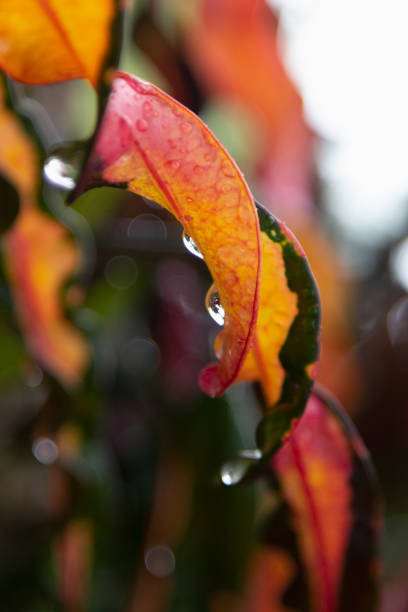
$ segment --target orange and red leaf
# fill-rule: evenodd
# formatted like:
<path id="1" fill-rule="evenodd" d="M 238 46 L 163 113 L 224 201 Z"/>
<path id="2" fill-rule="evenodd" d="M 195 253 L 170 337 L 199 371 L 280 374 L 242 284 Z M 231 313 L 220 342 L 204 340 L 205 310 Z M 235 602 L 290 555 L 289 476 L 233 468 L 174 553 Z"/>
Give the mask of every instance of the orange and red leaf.
<path id="1" fill-rule="evenodd" d="M 60 297 L 61 287 L 68 277 L 74 273 L 78 265 L 79 253 L 64 227 L 38 209 L 36 200 L 39 181 L 39 162 L 37 153 L 22 125 L 2 100 L 0 107 L 0 128 L 2 135 L 0 143 L 0 173 L 17 189 L 20 199 L 20 211 L 12 227 L 3 237 L 3 250 L 5 265 L 8 272 L 18 318 L 32 355 L 67 385 L 73 385 L 78 382 L 89 359 L 89 350 L 83 337 L 65 318 Z"/>
<path id="2" fill-rule="evenodd" d="M 78 252 L 63 226 L 35 208 L 25 208 L 20 213 L 14 225 L 4 238 L 4 253 L 18 317 L 31 352 L 42 364 L 67 385 L 71 386 L 78 383 L 89 358 L 88 348 L 82 335 L 65 318 L 59 294 L 62 285 L 78 266 Z"/>
<path id="3" fill-rule="evenodd" d="M 357 566 L 360 576 L 360 588 L 366 601 L 372 601 L 375 596 L 376 560 L 378 541 L 378 494 L 367 452 L 361 440 L 342 414 L 321 396 L 313 394 L 308 403 L 307 408 L 298 426 L 286 443 L 271 460 L 271 467 L 276 473 L 281 485 L 284 498 L 290 509 L 292 517 L 292 527 L 296 533 L 302 561 L 306 571 L 313 612 L 334 612 L 338 610 L 343 574 L 347 565 L 356 566 L 354 556 L 358 556 Z M 357 552 L 353 548 L 353 529 L 356 524 L 359 531 L 360 542 Z M 366 494 L 356 498 L 356 484 Z M 355 609 L 363 609 L 360 605 Z"/>
<path id="4" fill-rule="evenodd" d="M 75 195 L 88 188 L 102 184 L 109 184 L 127 188 L 159 203 L 176 217 L 200 250 L 211 273 L 225 312 L 224 326 L 217 341 L 218 362 L 206 368 L 201 375 L 201 387 L 211 395 L 219 395 L 235 380 L 248 350 L 257 315 L 260 266 L 260 244 L 258 219 L 252 197 L 242 175 L 232 159 L 200 119 L 180 104 L 154 86 L 129 75 L 119 74 L 114 83 L 112 92 L 96 137 L 94 147 Z"/>
<path id="5" fill-rule="evenodd" d="M 257 208 L 260 224 L 263 261 L 260 288 L 259 314 L 250 349 L 239 375 L 238 380 L 259 381 L 265 398 L 263 408 L 265 416 L 258 426 L 257 441 L 264 456 L 275 452 L 296 424 L 305 407 L 312 388 L 319 346 L 320 324 L 320 305 L 318 291 L 303 250 L 293 235 L 284 224 L 257 203 Z"/>
<path id="6" fill-rule="evenodd" d="M 213 94 L 242 104 L 249 110 L 259 126 L 263 149 L 259 162 L 263 169 L 269 192 L 279 211 L 287 209 L 297 210 L 311 207 L 313 149 L 314 137 L 303 117 L 302 100 L 286 71 L 280 54 L 278 35 L 278 20 L 265 0 L 203 0 L 196 11 L 191 11 L 183 29 L 183 34 L 188 52 L 188 58 L 201 80 Z"/>

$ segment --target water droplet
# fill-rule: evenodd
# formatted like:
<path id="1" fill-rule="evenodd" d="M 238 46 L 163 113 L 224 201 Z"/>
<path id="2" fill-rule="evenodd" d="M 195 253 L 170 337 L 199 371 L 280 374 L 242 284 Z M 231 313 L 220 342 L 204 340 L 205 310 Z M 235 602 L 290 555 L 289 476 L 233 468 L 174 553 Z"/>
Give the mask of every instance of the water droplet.
<path id="1" fill-rule="evenodd" d="M 221 469 L 221 480 L 224 485 L 229 486 L 236 484 L 242 479 L 248 466 L 247 462 L 240 460 L 236 460 L 234 461 L 230 461 L 224 464 Z"/>
<path id="2" fill-rule="evenodd" d="M 173 139 L 168 139 L 168 143 L 170 147 L 170 148 L 174 149 L 177 148 L 177 144 L 175 140 Z"/>
<path id="3" fill-rule="evenodd" d="M 154 576 L 158 578 L 165 578 L 169 576 L 174 572 L 175 566 L 175 558 L 171 549 L 167 546 L 159 545 L 160 546 L 155 546 L 149 549 L 145 554 L 144 560 L 146 569 Z"/>
<path id="4" fill-rule="evenodd" d="M 193 171 L 196 175 L 200 175 L 202 174 L 204 170 L 202 166 L 198 165 L 196 165 L 193 167 Z"/>
<path id="5" fill-rule="evenodd" d="M 193 198 L 189 196 L 186 198 L 186 202 L 188 203 L 192 203 L 193 202 Z"/>
<path id="6" fill-rule="evenodd" d="M 186 134 L 190 133 L 192 131 L 192 127 L 191 124 L 187 123 L 181 123 L 180 128 L 180 130 Z"/>
<path id="7" fill-rule="evenodd" d="M 33 454 L 37 461 L 45 465 L 49 465 L 55 462 L 58 457 L 58 448 L 54 442 L 51 439 L 44 437 L 36 439 L 33 443 L 32 448 Z"/>
<path id="8" fill-rule="evenodd" d="M 144 110 L 146 114 L 150 114 L 152 110 L 152 106 L 150 102 L 147 101 L 143 103 L 143 110 Z"/>
<path id="9" fill-rule="evenodd" d="M 202 259 L 203 259 L 203 256 L 201 252 L 192 238 L 184 231 L 182 237 L 184 245 L 190 253 Z"/>
<path id="10" fill-rule="evenodd" d="M 262 458 L 262 453 L 260 449 L 247 449 L 240 451 L 239 455 L 244 458 L 258 460 Z"/>
<path id="11" fill-rule="evenodd" d="M 144 119 L 138 119 L 136 122 L 136 126 L 139 131 L 143 132 L 147 130 L 149 126 L 147 121 Z"/>
<path id="12" fill-rule="evenodd" d="M 222 164 L 221 169 L 222 172 L 224 176 L 230 178 L 234 177 L 234 172 L 233 168 L 229 163 L 224 161 Z"/>
<path id="13" fill-rule="evenodd" d="M 211 287 L 207 294 L 206 299 L 206 306 L 209 313 L 212 318 L 218 325 L 223 326 L 225 318 L 225 312 L 220 300 L 219 292 L 212 287 Z"/>
<path id="14" fill-rule="evenodd" d="M 171 160 L 167 162 L 166 161 L 165 165 L 168 169 L 174 171 L 178 170 L 180 166 L 180 162 L 177 160 Z"/>
<path id="15" fill-rule="evenodd" d="M 52 150 L 44 165 L 43 172 L 45 179 L 51 184 L 58 188 L 65 190 L 71 190 L 75 188 L 77 178 L 82 162 L 84 151 L 84 144 L 75 142 L 73 143 L 65 144 L 57 147 Z"/>

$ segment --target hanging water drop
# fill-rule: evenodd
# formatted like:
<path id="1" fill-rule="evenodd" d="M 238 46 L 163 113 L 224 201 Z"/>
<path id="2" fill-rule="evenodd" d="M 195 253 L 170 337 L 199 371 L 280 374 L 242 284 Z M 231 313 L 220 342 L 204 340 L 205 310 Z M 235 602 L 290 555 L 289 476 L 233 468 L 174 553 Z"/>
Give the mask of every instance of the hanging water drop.
<path id="1" fill-rule="evenodd" d="M 225 318 L 225 312 L 220 300 L 219 292 L 211 288 L 207 294 L 206 299 L 206 306 L 209 313 L 212 318 L 218 325 L 223 326 Z"/>
<path id="2" fill-rule="evenodd" d="M 221 480 L 224 485 L 229 486 L 237 484 L 243 477 L 246 471 L 248 466 L 246 462 L 242 460 L 236 460 L 234 461 L 230 461 L 224 464 L 221 469 Z"/>
<path id="3" fill-rule="evenodd" d="M 239 455 L 244 458 L 249 459 L 258 460 L 262 458 L 262 451 L 259 449 L 246 449 L 241 451 L 240 451 Z"/>
<path id="4" fill-rule="evenodd" d="M 203 259 L 203 256 L 201 252 L 192 238 L 184 231 L 183 230 L 182 238 L 184 246 L 185 246 L 190 253 L 202 259 Z"/>
<path id="5" fill-rule="evenodd" d="M 60 189 L 67 190 L 71 190 L 75 188 L 78 174 L 81 167 L 86 145 L 86 143 L 80 143 L 74 142 L 58 146 L 53 149 L 45 162 L 43 169 L 44 178 L 51 184 Z"/>

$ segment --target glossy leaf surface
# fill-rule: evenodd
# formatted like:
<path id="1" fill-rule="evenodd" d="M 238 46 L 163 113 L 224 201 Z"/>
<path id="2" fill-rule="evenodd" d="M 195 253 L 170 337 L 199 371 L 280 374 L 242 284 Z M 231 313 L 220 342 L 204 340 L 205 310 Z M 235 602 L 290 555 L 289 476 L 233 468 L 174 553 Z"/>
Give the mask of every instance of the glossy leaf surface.
<path id="1" fill-rule="evenodd" d="M 75 195 L 90 187 L 107 184 L 129 189 L 159 203 L 176 217 L 202 253 L 211 273 L 225 313 L 224 327 L 217 340 L 218 363 L 207 367 L 201 374 L 201 387 L 211 395 L 219 395 L 235 380 L 247 351 L 257 316 L 260 263 L 259 225 L 253 199 L 237 166 L 208 129 L 194 114 L 154 86 L 129 75 L 119 74 L 114 83 L 113 90 L 95 141 L 94 147 Z"/>
<path id="2" fill-rule="evenodd" d="M 376 560 L 378 541 L 378 493 L 367 451 L 358 435 L 339 408 L 327 402 L 322 397 L 312 394 L 305 413 L 296 429 L 284 446 L 271 460 L 271 466 L 276 473 L 292 516 L 291 525 L 297 535 L 300 557 L 305 568 L 310 595 L 311 609 L 315 612 L 331 612 L 349 609 L 350 604 L 360 610 L 373 610 L 375 598 Z M 342 590 L 342 579 L 350 571 L 358 575 L 358 587 L 351 597 L 347 590 L 354 580 L 345 580 Z"/>
<path id="3" fill-rule="evenodd" d="M 76 0 L 67 2 L 59 0 L 13 0 L 13 2 L 1 2 L 0 7 L 0 66 L 15 79 L 26 83 L 35 84 L 51 83 L 76 78 L 87 78 L 94 86 L 98 80 L 99 72 L 109 43 L 109 31 L 114 11 L 114 0 L 95 0 L 83 2 Z"/>
<path id="4" fill-rule="evenodd" d="M 264 408 L 266 415 L 257 430 L 258 444 L 265 454 L 273 452 L 278 448 L 304 410 L 312 386 L 319 346 L 320 322 L 320 308 L 318 291 L 302 248 L 286 226 L 257 203 L 262 240 L 263 268 L 261 278 L 259 316 L 250 352 L 240 373 L 240 379 L 260 381 L 266 402 Z"/>

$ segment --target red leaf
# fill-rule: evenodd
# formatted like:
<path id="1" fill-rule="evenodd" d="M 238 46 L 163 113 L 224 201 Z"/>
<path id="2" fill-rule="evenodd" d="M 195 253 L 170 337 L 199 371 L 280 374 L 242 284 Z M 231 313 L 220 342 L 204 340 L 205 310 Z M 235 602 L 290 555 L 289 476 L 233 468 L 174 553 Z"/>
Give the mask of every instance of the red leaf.
<path id="1" fill-rule="evenodd" d="M 247 352 L 257 317 L 260 265 L 260 244 L 258 220 L 253 200 L 242 175 L 232 159 L 200 119 L 180 104 L 154 86 L 129 75 L 119 74 L 114 83 L 112 92 L 97 134 L 94 147 L 75 195 L 90 187 L 100 184 L 111 184 L 127 188 L 159 203 L 176 217 L 200 250 L 211 273 L 225 313 L 224 327 L 217 340 L 217 355 L 220 361 L 203 370 L 200 380 L 202 388 L 212 396 L 221 394 L 236 378 Z"/>
<path id="2" fill-rule="evenodd" d="M 374 579 L 375 558 L 372 554 L 375 548 L 378 506 L 366 501 L 364 507 L 355 508 L 354 492 L 351 482 L 356 460 L 365 467 L 365 480 L 370 482 L 371 498 L 376 496 L 375 486 L 372 481 L 371 465 L 367 466 L 368 453 L 354 429 L 346 434 L 344 423 L 340 414 L 336 414 L 322 398 L 313 393 L 309 401 L 305 412 L 299 424 L 284 446 L 271 460 L 271 465 L 276 472 L 281 484 L 284 497 L 290 508 L 293 516 L 293 528 L 297 534 L 302 559 L 306 568 L 314 612 L 333 612 L 337 610 L 342 575 L 346 559 L 346 553 L 352 553 L 350 546 L 353 524 L 357 519 L 359 529 L 369 533 L 368 541 L 361 539 L 360 548 L 366 545 L 367 550 L 363 552 L 364 563 L 360 560 L 359 572 L 363 569 L 360 587 L 365 590 L 370 588 L 370 579 Z M 370 525 L 370 529 L 365 529 L 365 524 Z"/>

